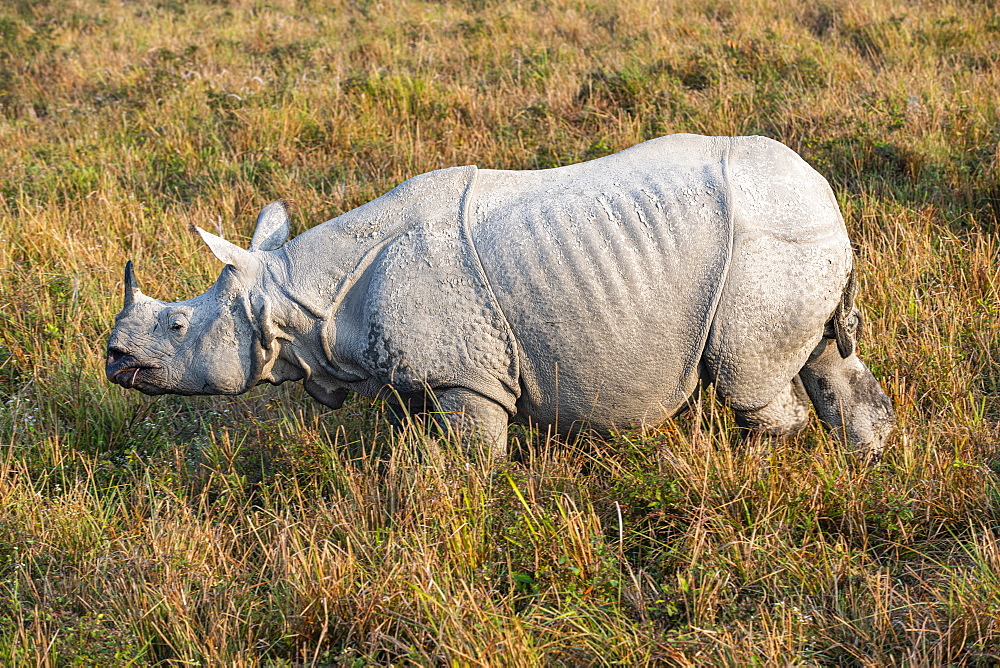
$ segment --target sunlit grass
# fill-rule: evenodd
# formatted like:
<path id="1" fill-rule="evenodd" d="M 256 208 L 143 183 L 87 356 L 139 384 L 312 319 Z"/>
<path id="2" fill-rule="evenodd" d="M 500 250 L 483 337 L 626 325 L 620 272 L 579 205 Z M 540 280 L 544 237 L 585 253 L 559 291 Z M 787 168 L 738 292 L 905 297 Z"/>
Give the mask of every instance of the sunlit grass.
<path id="1" fill-rule="evenodd" d="M 100 2 L 7 3 L 0 10 L 0 663 L 7 665 L 441 665 L 817 665 L 990 665 L 1000 659 L 998 554 L 1000 447 L 1000 80 L 1000 24 L 989 2 L 569 2 Z M 378 406 L 354 397 L 342 411 L 327 412 L 296 387 L 262 388 L 238 398 L 146 398 L 108 385 L 102 374 L 104 346 L 122 296 L 122 267 L 133 258 L 145 293 L 174 301 L 208 288 L 220 267 L 187 229 L 191 222 L 245 245 L 260 206 L 278 197 L 295 201 L 294 234 L 358 205 L 419 172 L 461 164 L 514 169 L 544 168 L 594 158 L 669 132 L 767 135 L 791 145 L 832 182 L 855 243 L 867 320 L 860 350 L 896 404 L 900 427 L 882 464 L 860 468 L 815 424 L 791 441 L 741 438 L 727 410 L 709 400 L 658 430 L 574 443 L 514 430 L 513 461 L 497 466 L 416 430 L 392 434 Z"/>

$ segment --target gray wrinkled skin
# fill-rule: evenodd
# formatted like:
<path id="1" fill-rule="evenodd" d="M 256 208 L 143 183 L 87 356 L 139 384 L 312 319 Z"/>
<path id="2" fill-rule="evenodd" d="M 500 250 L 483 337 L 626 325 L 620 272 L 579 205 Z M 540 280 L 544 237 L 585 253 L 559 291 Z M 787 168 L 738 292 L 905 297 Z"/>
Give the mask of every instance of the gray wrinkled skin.
<path id="1" fill-rule="evenodd" d="M 516 172 L 459 167 L 418 175 L 377 199 L 286 242 L 289 218 L 281 201 L 262 210 L 249 251 L 198 230 L 225 267 L 217 283 L 206 293 L 185 302 L 164 303 L 141 294 L 128 264 L 125 303 L 109 342 L 106 373 L 111 381 L 150 394 L 237 394 L 259 384 L 302 380 L 308 393 L 328 407 L 340 408 L 348 391 L 389 400 L 395 415 L 427 412 L 444 427 L 484 436 L 500 457 L 506 450 L 506 428 L 511 419 L 567 431 L 586 428 L 599 432 L 657 424 L 683 410 L 699 386 L 712 385 L 746 428 L 776 435 L 794 434 L 806 425 L 810 399 L 823 423 L 859 453 L 878 457 L 895 420 L 889 399 L 855 352 L 858 323 L 852 253 L 845 226 L 828 183 L 791 150 L 766 138 L 672 135 L 590 162 L 549 170 Z"/>

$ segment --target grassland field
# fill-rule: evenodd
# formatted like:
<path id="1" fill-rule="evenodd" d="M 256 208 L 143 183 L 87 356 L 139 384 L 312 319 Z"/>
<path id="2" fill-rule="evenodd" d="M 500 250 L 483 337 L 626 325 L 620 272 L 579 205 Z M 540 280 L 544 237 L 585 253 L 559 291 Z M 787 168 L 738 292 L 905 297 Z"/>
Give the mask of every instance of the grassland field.
<path id="1" fill-rule="evenodd" d="M 8 0 L 0 5 L 0 664 L 12 666 L 715 665 L 998 665 L 1000 654 L 1000 6 L 993 0 L 774 0 L 326 1 Z M 221 266 L 189 230 L 192 222 L 245 246 L 259 207 L 277 197 L 295 202 L 293 234 L 362 204 L 415 174 L 453 165 L 532 170 L 592 159 L 669 132 L 767 135 L 791 146 L 832 182 L 854 242 L 867 321 L 860 351 L 895 402 L 899 427 L 881 464 L 859 467 L 814 419 L 802 437 L 742 440 L 727 409 L 710 399 L 657 430 L 575 442 L 514 431 L 514 460 L 492 470 L 446 440 L 388 430 L 382 407 L 356 396 L 339 412 L 325 410 L 296 387 L 261 388 L 236 398 L 146 397 L 110 386 L 103 376 L 104 347 L 122 298 L 122 267 L 132 258 L 145 293 L 170 301 L 194 296 L 212 284 Z"/>

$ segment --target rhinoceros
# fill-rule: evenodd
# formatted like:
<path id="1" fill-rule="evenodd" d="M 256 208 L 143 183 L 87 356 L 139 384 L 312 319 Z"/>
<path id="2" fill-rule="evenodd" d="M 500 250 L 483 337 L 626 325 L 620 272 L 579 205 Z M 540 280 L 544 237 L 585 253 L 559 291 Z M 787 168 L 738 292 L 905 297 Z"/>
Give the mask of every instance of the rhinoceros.
<path id="1" fill-rule="evenodd" d="M 149 394 L 239 394 L 259 384 L 302 380 L 305 390 L 323 405 L 339 409 L 349 391 L 388 401 L 394 415 L 427 413 L 465 438 L 481 438 L 502 457 L 511 419 L 565 432 L 583 428 L 599 433 L 658 424 L 685 409 L 701 388 L 712 387 L 745 429 L 777 435 L 794 434 L 806 426 L 810 399 L 821 421 L 853 451 L 878 456 L 895 422 L 891 402 L 855 351 L 859 325 L 856 271 L 845 225 L 829 183 L 789 148 L 764 137 L 710 137 L 682 134 L 657 138 L 604 158 L 552 169 L 516 171 L 455 167 L 415 176 L 378 198 L 288 240 L 289 213 L 282 200 L 262 208 L 248 251 L 196 227 L 224 267 L 217 282 L 203 295 L 169 304 L 141 294 L 130 262 L 125 266 L 124 303 L 107 346 L 106 375 L 114 383 Z"/>

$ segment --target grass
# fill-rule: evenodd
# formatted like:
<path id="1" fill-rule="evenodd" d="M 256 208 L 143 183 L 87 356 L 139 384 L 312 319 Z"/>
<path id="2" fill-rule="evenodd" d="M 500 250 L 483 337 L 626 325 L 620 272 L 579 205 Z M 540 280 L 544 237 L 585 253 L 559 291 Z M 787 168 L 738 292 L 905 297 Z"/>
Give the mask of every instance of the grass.
<path id="1" fill-rule="evenodd" d="M 373 1 L 335 2 L 12 1 L 0 7 L 0 663 L 7 665 L 642 665 L 996 665 L 1000 657 L 1000 27 L 996 2 L 778 2 L 554 0 L 546 3 Z M 832 182 L 856 245 L 867 325 L 861 352 L 895 402 L 900 425 L 883 463 L 868 469 L 854 466 L 815 423 L 798 439 L 740 441 L 727 410 L 710 402 L 657 430 L 571 444 L 518 432 L 515 461 L 491 471 L 445 441 L 389 432 L 380 407 L 355 397 L 339 412 L 325 411 L 295 387 L 258 389 L 241 398 L 147 398 L 109 386 L 103 378 L 103 349 L 122 295 L 122 265 L 133 258 L 145 293 L 173 301 L 204 291 L 219 265 L 187 230 L 191 221 L 245 245 L 260 206 L 280 196 L 296 201 L 295 233 L 359 205 L 418 172 L 460 164 L 517 169 L 543 168 L 598 157 L 661 134 L 765 134 L 791 145 Z"/>

